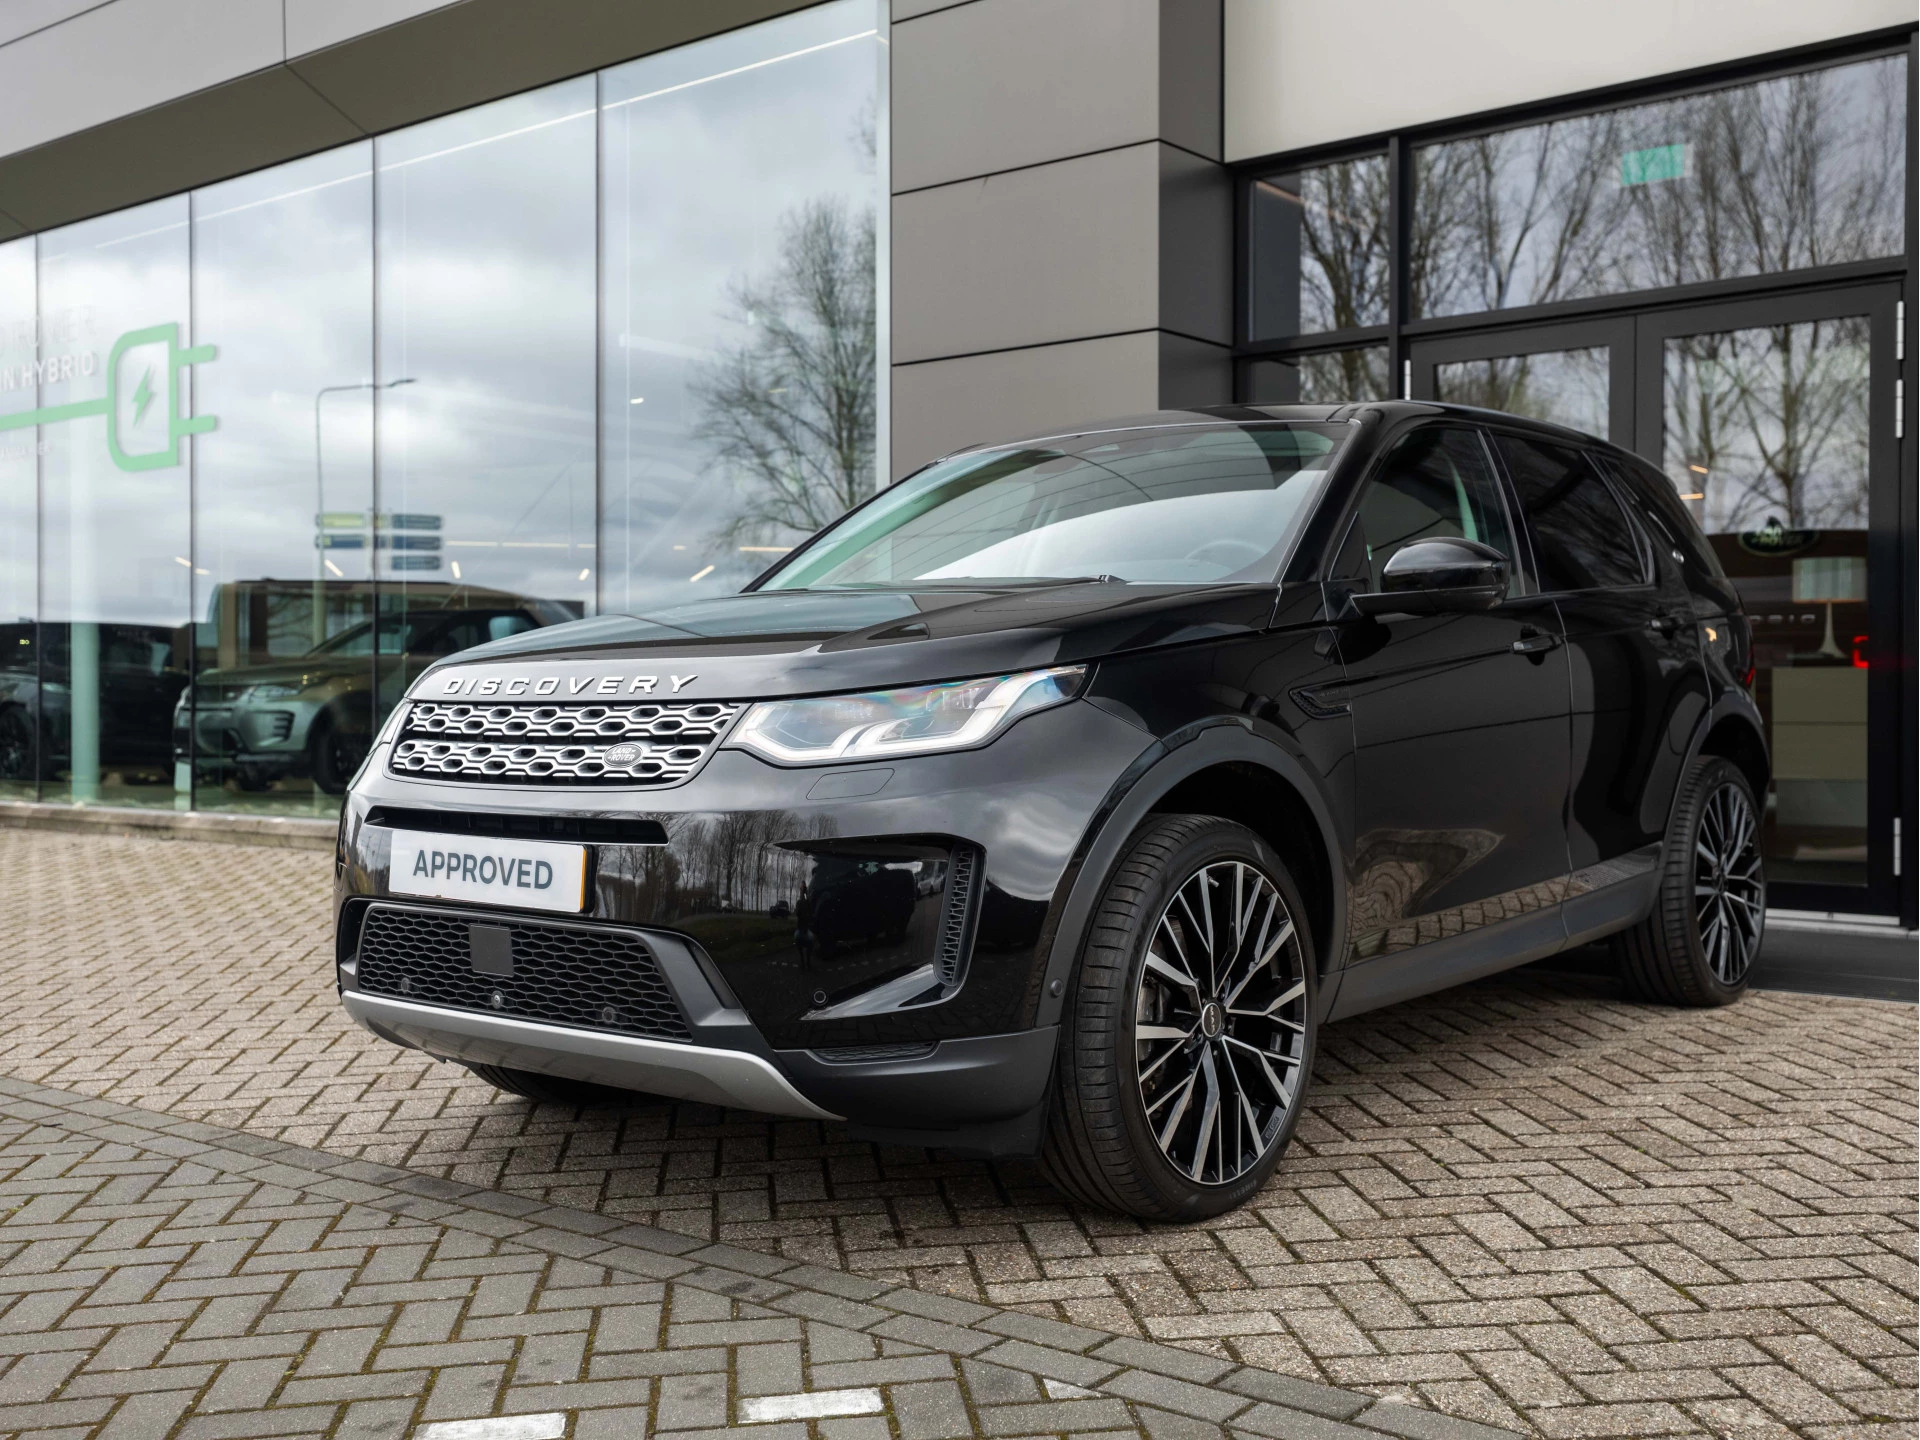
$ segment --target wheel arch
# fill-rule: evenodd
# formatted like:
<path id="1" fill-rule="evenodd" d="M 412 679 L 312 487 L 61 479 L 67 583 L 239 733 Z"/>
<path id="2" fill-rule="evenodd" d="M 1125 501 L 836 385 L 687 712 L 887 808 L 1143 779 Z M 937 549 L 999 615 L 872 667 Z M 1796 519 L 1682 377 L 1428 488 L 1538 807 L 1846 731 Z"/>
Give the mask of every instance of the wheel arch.
<path id="1" fill-rule="evenodd" d="M 1318 973 L 1324 980 L 1336 970 L 1341 951 L 1335 938 L 1346 934 L 1346 899 L 1339 839 L 1329 801 L 1309 767 L 1282 743 L 1242 717 L 1229 717 L 1171 736 L 1149 748 L 1117 782 L 1078 847 L 1050 935 L 1035 1023 L 1046 1026 L 1059 1022 L 1066 987 L 1094 907 L 1132 835 L 1150 815 L 1170 813 L 1210 814 L 1242 824 L 1266 840 L 1287 862 L 1307 894 L 1308 920 L 1316 939 Z M 1323 1005 L 1331 990 L 1322 986 Z"/>
<path id="2" fill-rule="evenodd" d="M 1764 804 L 1770 773 L 1770 756 L 1757 722 L 1735 703 L 1709 714 L 1689 760 L 1704 754 L 1728 759 L 1741 769 L 1752 787 L 1756 801 Z"/>

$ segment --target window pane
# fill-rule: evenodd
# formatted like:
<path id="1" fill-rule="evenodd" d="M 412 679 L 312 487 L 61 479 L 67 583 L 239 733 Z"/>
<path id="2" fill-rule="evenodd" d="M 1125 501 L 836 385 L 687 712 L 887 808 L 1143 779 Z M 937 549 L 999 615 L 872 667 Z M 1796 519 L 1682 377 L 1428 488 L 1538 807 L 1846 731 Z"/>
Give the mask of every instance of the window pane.
<path id="1" fill-rule="evenodd" d="M 193 194 L 193 279 L 196 331 L 218 346 L 218 359 L 196 370 L 198 402 L 219 428 L 195 439 L 195 683 L 191 699 L 196 808 L 332 814 L 340 787 L 365 752 L 373 707 L 371 663 L 327 652 L 323 642 L 369 616 L 372 606 L 372 146 L 363 142 L 206 189 Z M 176 761 L 187 761 L 185 709 L 176 722 Z"/>
<path id="2" fill-rule="evenodd" d="M 38 760 L 37 601 L 36 427 L 0 429 L 0 800 L 34 800 Z M 0 419 L 34 409 L 38 398 L 32 363 L 37 359 L 35 311 L 35 241 L 29 237 L 0 245 Z"/>
<path id="3" fill-rule="evenodd" d="M 1495 438 L 1513 481 L 1522 510 L 1531 529 L 1542 591 L 1570 591 L 1641 584 L 1645 579 L 1645 560 L 1640 546 L 1616 498 L 1583 455 L 1579 452 L 1500 434 Z"/>
<path id="4" fill-rule="evenodd" d="M 1250 193 L 1253 287 L 1250 326 L 1252 339 L 1280 338 L 1387 323 L 1389 297 L 1387 164 L 1384 156 L 1369 157 L 1255 180 Z"/>
<path id="5" fill-rule="evenodd" d="M 1902 253 L 1906 180 L 1906 61 L 1891 56 L 1419 148 L 1414 153 L 1414 200 L 1409 265 L 1411 305 L 1415 316 L 1454 315 L 1754 274 L 1767 274 Z"/>
<path id="6" fill-rule="evenodd" d="M 1252 362 L 1245 368 L 1248 403 L 1297 403 L 1330 404 L 1391 399 L 1386 347 L 1374 346 L 1293 357 L 1273 357 Z"/>
<path id="7" fill-rule="evenodd" d="M 1788 881 L 1859 885 L 1867 881 L 1867 682 L 1874 640 L 1868 606 L 1869 322 L 1865 316 L 1681 337 L 1666 342 L 1664 469 L 1705 530 L 1721 564 L 1740 592 L 1754 631 L 1755 696 L 1767 726 L 1774 772 L 1763 835 L 1771 876 Z"/>
<path id="8" fill-rule="evenodd" d="M 41 426 L 43 621 L 41 636 L 47 800 L 186 807 L 190 777 L 172 759 L 172 716 L 188 675 L 190 550 L 188 440 L 176 423 L 194 414 L 194 368 L 178 352 L 192 344 L 188 295 L 188 201 L 181 195 L 50 232 L 40 238 L 38 278 L 42 362 L 58 361 L 58 380 L 42 379 L 38 402 L 44 407 L 92 402 L 100 412 Z"/>
<path id="9" fill-rule="evenodd" d="M 543 624 L 584 612 L 592 596 L 595 561 L 595 81 L 586 76 L 376 139 L 378 342 L 375 401 L 378 515 L 372 537 L 382 613 L 394 622 L 379 641 L 378 703 L 384 708 L 460 631 L 460 616 L 520 613 Z M 434 622 L 423 631 L 411 622 L 420 614 Z"/>
<path id="10" fill-rule="evenodd" d="M 735 590 L 802 538 L 872 493 L 876 483 L 876 163 L 880 53 L 873 0 L 841 0 L 608 70 L 602 78 L 605 289 L 603 379 L 605 606 L 623 611 Z"/>
<path id="11" fill-rule="evenodd" d="M 1480 437 L 1475 432 L 1446 428 L 1419 430 L 1396 443 L 1381 473 L 1370 481 L 1341 558 L 1364 566 L 1369 590 L 1381 591 L 1384 566 L 1401 548 L 1419 541 L 1448 538 L 1483 542 L 1510 557 L 1514 549 L 1506 514 Z"/>
<path id="12" fill-rule="evenodd" d="M 1436 364 L 1435 369 L 1435 399 L 1478 406 L 1561 425 L 1607 439 L 1609 423 L 1609 350 L 1605 346 Z"/>

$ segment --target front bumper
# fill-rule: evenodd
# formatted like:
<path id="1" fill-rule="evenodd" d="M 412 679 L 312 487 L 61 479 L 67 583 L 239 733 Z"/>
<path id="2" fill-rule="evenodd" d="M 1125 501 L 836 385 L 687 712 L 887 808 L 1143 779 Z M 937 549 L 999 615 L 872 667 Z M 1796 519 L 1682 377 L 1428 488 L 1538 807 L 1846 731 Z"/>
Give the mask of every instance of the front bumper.
<path id="1" fill-rule="evenodd" d="M 723 749 L 688 783 L 656 790 L 540 787 L 426 780 L 392 775 L 376 752 L 345 807 L 338 885 L 342 1001 L 357 1020 L 385 1038 L 441 1056 L 779 1114 L 847 1119 L 858 1134 L 988 1153 L 1030 1152 L 1053 1061 L 1055 1030 L 1036 1026 L 1043 971 L 1075 859 L 1115 781 L 1150 743 L 1141 730 L 1092 705 L 1071 704 L 1030 716 L 985 749 L 870 766 L 784 769 Z M 511 923 L 613 926 L 641 937 L 658 960 L 690 1024 L 692 1043 L 624 1036 L 365 993 L 353 972 L 357 914 L 385 899 L 393 836 L 412 829 L 588 843 L 588 905 L 578 916 L 485 911 Z M 958 911 L 950 902 L 968 866 L 972 899 Z M 465 909 L 393 895 L 393 904 Z"/>
<path id="2" fill-rule="evenodd" d="M 843 1119 L 808 1100 L 765 1059 L 743 1051 L 691 1045 L 546 1024 L 412 1003 L 346 990 L 341 997 L 348 1014 L 371 1032 L 394 1043 L 420 1049 L 441 1058 L 504 1067 L 685 1100 L 812 1119 Z"/>

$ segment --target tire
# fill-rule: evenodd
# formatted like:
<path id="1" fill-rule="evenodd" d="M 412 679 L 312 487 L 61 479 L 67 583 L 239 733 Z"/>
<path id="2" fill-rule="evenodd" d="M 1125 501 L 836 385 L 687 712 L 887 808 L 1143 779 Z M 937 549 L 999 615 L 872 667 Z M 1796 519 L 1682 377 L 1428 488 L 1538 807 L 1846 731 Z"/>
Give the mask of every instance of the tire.
<path id="1" fill-rule="evenodd" d="M 649 1098 L 638 1093 L 565 1078 L 476 1063 L 468 1063 L 466 1067 L 479 1078 L 499 1090 L 538 1103 L 547 1103 L 597 1109 L 625 1108 Z"/>
<path id="2" fill-rule="evenodd" d="M 18 707 L 10 707 L 0 711 L 0 779 L 26 781 L 41 778 L 38 773 L 42 768 L 36 755 L 36 738 L 33 725 L 24 710 Z"/>
<path id="3" fill-rule="evenodd" d="M 342 732 L 337 724 L 323 717 L 315 722 L 315 730 L 308 744 L 309 772 L 315 786 L 324 793 L 335 796 L 344 793 L 364 758 L 366 746 L 356 743 L 356 737 Z"/>
<path id="4" fill-rule="evenodd" d="M 1759 808 L 1745 774 L 1727 759 L 1708 756 L 1694 762 L 1680 788 L 1663 853 L 1660 889 L 1651 915 L 1619 936 L 1616 947 L 1627 988 L 1638 998 L 1679 1006 L 1706 1007 L 1730 1004 L 1744 995 L 1764 935 L 1765 873 L 1759 846 Z"/>
<path id="5" fill-rule="evenodd" d="M 1152 816 L 1134 835 L 1095 909 L 1065 1007 L 1049 1122 L 1039 1162 L 1053 1185 L 1082 1203 L 1153 1221 L 1192 1222 L 1223 1213 L 1252 1198 L 1273 1171 L 1298 1122 L 1314 1058 L 1315 951 L 1298 887 L 1279 856 L 1251 830 L 1214 816 Z M 1197 972 L 1208 959 L 1205 924 L 1210 917 L 1227 978 Z M 1212 895 L 1211 916 L 1196 913 L 1195 897 Z M 1246 899 L 1237 928 L 1231 886 Z M 1248 1103 L 1240 1111 L 1224 1103 L 1237 1091 Z M 1241 1003 L 1211 1010 L 1224 997 Z M 1146 1029 L 1187 1035 L 1140 1035 Z"/>

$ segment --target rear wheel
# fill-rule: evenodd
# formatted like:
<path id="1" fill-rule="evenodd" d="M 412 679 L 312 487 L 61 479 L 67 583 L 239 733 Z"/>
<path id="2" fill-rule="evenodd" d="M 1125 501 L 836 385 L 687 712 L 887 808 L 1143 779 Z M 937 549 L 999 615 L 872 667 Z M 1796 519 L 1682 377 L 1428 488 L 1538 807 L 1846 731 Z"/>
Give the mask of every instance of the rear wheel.
<path id="1" fill-rule="evenodd" d="M 1738 767 L 1722 757 L 1702 757 L 1694 763 L 1682 784 L 1667 838 L 1660 890 L 1651 916 L 1620 936 L 1618 947 L 1628 987 L 1642 998 L 1678 1005 L 1713 1006 L 1731 1003 L 1744 994 L 1764 934 L 1765 878 L 1760 846 L 1759 812 L 1750 783 Z"/>
<path id="2" fill-rule="evenodd" d="M 1159 816 L 1138 831 L 1095 910 L 1067 1006 L 1042 1168 L 1056 1186 L 1082 1202 L 1157 1221 L 1191 1221 L 1223 1213 L 1253 1196 L 1275 1168 L 1298 1120 L 1313 1058 L 1315 979 L 1304 905 L 1284 862 L 1251 830 L 1212 816 Z"/>
<path id="3" fill-rule="evenodd" d="M 599 1109 L 624 1108 L 649 1098 L 633 1092 L 571 1079 L 470 1062 L 466 1067 L 479 1078 L 504 1092 L 539 1103 L 549 1103 Z"/>

